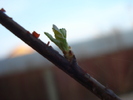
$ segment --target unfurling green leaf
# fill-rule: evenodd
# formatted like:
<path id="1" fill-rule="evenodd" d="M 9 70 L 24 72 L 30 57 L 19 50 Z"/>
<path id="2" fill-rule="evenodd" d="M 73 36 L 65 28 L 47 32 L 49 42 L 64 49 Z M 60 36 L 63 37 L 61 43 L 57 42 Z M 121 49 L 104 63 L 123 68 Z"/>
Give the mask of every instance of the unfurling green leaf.
<path id="1" fill-rule="evenodd" d="M 66 58 L 69 60 L 73 57 L 73 54 L 71 50 L 70 49 L 70 45 L 69 47 L 66 39 L 66 32 L 67 32 L 65 28 L 60 29 L 59 30 L 57 26 L 53 25 L 53 29 L 52 27 L 55 37 L 54 39 L 53 36 L 46 32 L 43 33 L 53 42 L 60 48 Z"/>

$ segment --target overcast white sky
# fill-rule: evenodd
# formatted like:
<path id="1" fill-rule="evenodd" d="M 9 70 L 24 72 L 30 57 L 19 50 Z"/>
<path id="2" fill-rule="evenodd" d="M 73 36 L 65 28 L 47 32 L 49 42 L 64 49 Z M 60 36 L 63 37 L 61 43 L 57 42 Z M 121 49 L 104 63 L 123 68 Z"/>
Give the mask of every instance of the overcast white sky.
<path id="1" fill-rule="evenodd" d="M 0 8 L 4 8 L 6 10 L 6 14 L 11 17 L 22 26 L 26 29 L 30 31 L 30 32 L 35 31 L 41 34 L 40 39 L 46 43 L 49 39 L 42 33 L 46 31 L 52 34 L 53 34 L 52 29 L 52 24 L 56 25 L 60 28 L 66 28 L 67 30 L 67 39 L 69 43 L 74 43 L 95 38 L 99 36 L 105 35 L 106 34 L 101 34 L 101 32 L 107 32 L 111 30 L 111 29 L 115 27 L 127 30 L 132 28 L 133 22 L 133 0 L 0 0 Z M 0 47 L 1 45 L 0 54 L 0 59 L 6 57 L 13 48 L 19 45 L 24 43 L 10 32 L 1 25 L 0 26 Z"/>

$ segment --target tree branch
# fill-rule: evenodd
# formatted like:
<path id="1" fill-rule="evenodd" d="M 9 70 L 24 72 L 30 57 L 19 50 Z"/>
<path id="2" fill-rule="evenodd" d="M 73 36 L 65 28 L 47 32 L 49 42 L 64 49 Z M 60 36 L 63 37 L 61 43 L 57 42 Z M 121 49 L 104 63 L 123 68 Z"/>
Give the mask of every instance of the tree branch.
<path id="1" fill-rule="evenodd" d="M 42 41 L 31 34 L 25 29 L 17 23 L 11 18 L 6 15 L 3 11 L 4 10 L 0 10 L 0 23 L 14 34 L 23 41 L 34 49 L 39 53 L 46 58 L 55 65 L 59 68 L 65 72 L 81 84 L 93 93 L 98 97 L 102 99 L 103 100 L 120 100 L 120 98 L 111 90 L 105 87 L 92 77 L 82 69 L 81 68 L 77 63 L 75 56 L 71 62 L 70 62 L 67 60 L 51 47 L 44 43 Z"/>

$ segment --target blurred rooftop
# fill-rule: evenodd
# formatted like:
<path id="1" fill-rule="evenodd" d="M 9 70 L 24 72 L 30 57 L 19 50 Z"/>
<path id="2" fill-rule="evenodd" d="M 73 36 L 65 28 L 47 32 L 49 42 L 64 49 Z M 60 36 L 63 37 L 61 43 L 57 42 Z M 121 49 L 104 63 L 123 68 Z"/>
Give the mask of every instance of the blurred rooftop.
<path id="1" fill-rule="evenodd" d="M 88 41 L 86 41 L 79 43 L 71 45 L 72 49 L 74 52 L 77 58 L 78 59 L 89 58 L 98 56 L 122 50 L 127 49 L 133 48 L 133 38 L 132 40 L 133 34 L 133 30 L 129 30 L 131 31 L 126 31 L 120 32 L 116 31 L 112 32 L 112 34 L 101 37 L 99 37 L 95 39 Z M 35 53 L 16 57 L 14 58 L 10 58 L 3 60 L 0 61 L 0 75 L 2 75 L 19 72 L 20 70 L 20 72 L 33 69 L 38 68 L 38 66 L 44 65 L 51 66 L 51 63 L 48 61 L 43 57 L 39 54 L 35 52 Z M 56 48 L 56 50 L 60 52 L 60 50 Z M 29 50 L 27 52 L 31 51 L 33 50 Z M 22 48 L 20 48 L 21 50 L 22 52 Z"/>

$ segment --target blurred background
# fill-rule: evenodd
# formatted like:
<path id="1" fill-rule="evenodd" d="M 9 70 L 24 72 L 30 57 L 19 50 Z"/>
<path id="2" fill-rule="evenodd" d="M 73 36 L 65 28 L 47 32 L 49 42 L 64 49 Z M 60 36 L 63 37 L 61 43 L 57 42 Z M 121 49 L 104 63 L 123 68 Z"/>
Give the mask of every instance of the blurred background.
<path id="1" fill-rule="evenodd" d="M 42 0 L 36 1 L 32 0 L 13 0 L 11 1 L 5 0 L 0 2 L 0 9 L 3 8 L 6 10 L 6 14 L 11 17 L 18 23 L 26 29 L 31 32 L 35 31 L 40 34 L 39 39 L 46 43 L 50 40 L 44 35 L 44 31 L 53 34 L 52 29 L 52 25 L 54 24 L 61 28 L 66 28 L 67 32 L 67 39 L 78 60 L 79 64 L 85 70 L 92 76 L 104 85 L 113 90 L 117 94 L 124 100 L 132 100 L 133 82 L 133 38 L 133 0 L 81 0 L 69 0 L 65 1 L 57 0 L 56 1 L 50 0 Z M 1 32 L 0 43 L 1 47 L 0 52 L 0 99 L 3 100 L 81 100 L 85 100 L 92 99 L 99 100 L 96 96 L 91 93 L 78 83 L 59 69 L 52 64 L 23 42 L 4 27 L 0 24 L 0 34 Z M 60 52 L 53 43 L 50 43 L 56 50 Z"/>

